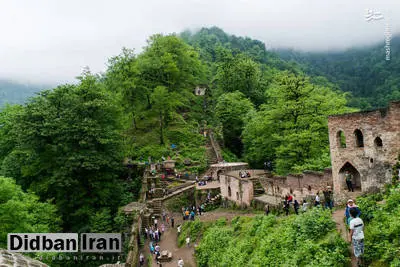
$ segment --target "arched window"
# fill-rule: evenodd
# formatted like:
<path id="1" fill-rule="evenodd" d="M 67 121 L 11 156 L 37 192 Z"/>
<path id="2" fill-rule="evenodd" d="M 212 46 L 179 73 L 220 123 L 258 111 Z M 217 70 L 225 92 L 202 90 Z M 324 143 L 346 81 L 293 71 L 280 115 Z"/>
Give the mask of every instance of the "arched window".
<path id="1" fill-rule="evenodd" d="M 356 142 L 356 146 L 359 147 L 364 147 L 363 135 L 361 131 L 362 130 L 356 129 L 354 132 L 354 134 Z"/>
<path id="2" fill-rule="evenodd" d="M 383 146 L 383 143 L 381 138 L 380 137 L 376 137 L 374 141 L 375 146 L 378 147 L 378 148 Z"/>
<path id="3" fill-rule="evenodd" d="M 337 134 L 336 138 L 337 140 L 337 146 L 341 148 L 346 148 L 346 138 L 343 131 L 340 130 Z"/>
<path id="4" fill-rule="evenodd" d="M 229 185 L 228 188 L 228 196 L 231 197 L 231 189 Z"/>

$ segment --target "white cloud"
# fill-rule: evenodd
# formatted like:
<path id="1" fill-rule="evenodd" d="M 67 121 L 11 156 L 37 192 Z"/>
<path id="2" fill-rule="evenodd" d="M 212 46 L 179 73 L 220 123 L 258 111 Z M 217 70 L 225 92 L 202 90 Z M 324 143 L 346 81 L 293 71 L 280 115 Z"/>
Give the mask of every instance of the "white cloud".
<path id="1" fill-rule="evenodd" d="M 179 32 L 187 28 L 196 28 L 215 25 L 232 34 L 260 39 L 273 47 L 292 47 L 304 50 L 323 50 L 342 49 L 384 41 L 384 21 L 365 22 L 364 15 L 367 8 L 382 12 L 387 19 L 390 15 L 393 34 L 399 29 L 400 17 L 394 15 L 400 14 L 400 1 L 380 1 L 366 0 L 352 1 L 342 0 L 332 1 L 310 0 L 247 0 L 201 0 L 142 1 L 114 0 L 103 1 L 99 0 L 0 0 L 0 34 L 2 38 L 0 44 L 0 77 L 18 79 L 23 81 L 60 83 L 73 81 L 84 66 L 88 65 L 95 72 L 104 71 L 107 58 L 119 53 L 123 46 L 134 48 L 139 52 L 146 43 L 146 38 L 155 33 Z"/>

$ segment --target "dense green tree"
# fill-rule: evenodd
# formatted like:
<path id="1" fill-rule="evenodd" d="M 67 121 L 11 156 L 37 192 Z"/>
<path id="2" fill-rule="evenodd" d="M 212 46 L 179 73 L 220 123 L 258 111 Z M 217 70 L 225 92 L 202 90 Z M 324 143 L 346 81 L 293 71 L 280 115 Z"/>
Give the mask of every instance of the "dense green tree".
<path id="1" fill-rule="evenodd" d="M 333 91 L 329 88 L 311 84 L 308 78 L 301 75 L 284 72 L 276 77 L 274 84 L 267 90 L 267 103 L 261 106 L 261 110 L 252 118 L 246 126 L 244 133 L 244 141 L 248 160 L 260 166 L 263 161 L 273 159 L 278 173 L 283 174 L 302 171 L 306 168 L 319 169 L 330 166 L 329 153 L 329 144 L 327 126 L 327 116 L 342 113 L 352 110 L 347 108 L 345 95 Z"/>
<path id="2" fill-rule="evenodd" d="M 61 86 L 51 91 L 45 91 L 29 102 L 13 123 L 14 140 L 15 146 L 2 162 L 10 162 L 9 158 L 19 160 L 12 165 L 7 166 L 18 169 L 10 172 L 22 175 L 14 178 L 20 183 L 28 187 L 38 194 L 42 199 L 53 199 L 61 212 L 64 223 L 64 230 L 80 231 L 89 228 L 90 217 L 95 215 L 95 211 L 103 207 L 109 207 L 114 214 L 120 204 L 120 197 L 123 190 L 118 178 L 121 173 L 122 157 L 121 138 L 119 132 L 121 128 L 120 121 L 121 112 L 114 100 L 95 76 L 85 73 L 80 79 L 79 84 Z"/>
<path id="3" fill-rule="evenodd" d="M 151 92 L 158 86 L 163 86 L 167 88 L 169 92 L 176 92 L 183 94 L 192 93 L 196 85 L 200 83 L 204 83 L 205 73 L 205 68 L 199 58 L 198 53 L 181 39 L 175 35 L 169 35 L 165 36 L 157 34 L 150 37 L 148 44 L 143 53 L 139 55 L 137 61 L 139 73 L 138 87 L 145 87 L 148 91 L 148 99 L 149 105 Z"/>
<path id="4" fill-rule="evenodd" d="M 264 102 L 264 90 L 266 86 L 263 81 L 262 74 L 259 65 L 249 58 L 242 56 L 233 57 L 231 54 L 224 58 L 224 61 L 218 64 L 217 73 L 215 78 L 217 83 L 217 87 L 220 93 L 225 92 L 230 92 L 239 91 L 252 100 L 252 102 L 258 105 Z"/>
<path id="5" fill-rule="evenodd" d="M 224 145 L 228 148 L 238 156 L 241 156 L 243 148 L 243 145 L 241 139 L 241 135 L 245 122 L 254 111 L 254 106 L 250 100 L 245 97 L 245 95 L 240 92 L 236 91 L 237 92 L 228 93 L 221 95 L 218 100 L 216 107 L 216 115 L 222 123 L 223 129 Z"/>
<path id="6" fill-rule="evenodd" d="M 56 232 L 60 230 L 61 219 L 57 212 L 56 206 L 47 202 L 39 202 L 39 198 L 35 195 L 31 193 L 26 193 L 22 191 L 21 187 L 17 185 L 13 179 L 0 176 L 0 248 L 7 248 L 7 233 L 41 233 Z"/>
<path id="7" fill-rule="evenodd" d="M 166 87 L 159 86 L 155 88 L 155 89 L 151 96 L 152 108 L 158 116 L 159 129 L 160 143 L 162 146 L 164 143 L 164 130 L 168 125 L 172 118 L 176 118 L 176 114 L 175 109 L 183 104 L 179 101 L 180 97 L 176 92 L 169 93 Z"/>
<path id="8" fill-rule="evenodd" d="M 105 84 L 108 90 L 114 92 L 122 104 L 125 112 L 131 115 L 132 125 L 137 130 L 137 120 L 141 112 L 145 106 L 146 96 L 149 94 L 148 89 L 142 86 L 138 86 L 138 78 L 139 70 L 138 70 L 136 57 L 133 50 L 124 48 L 119 56 L 112 57 L 109 61 L 109 65 L 105 77 Z"/>
<path id="9" fill-rule="evenodd" d="M 368 109 L 386 106 L 388 101 L 400 99 L 398 94 L 400 81 L 398 75 L 400 71 L 400 36 L 398 35 L 393 37 L 390 43 L 391 53 L 390 60 L 386 60 L 386 53 L 384 44 L 380 42 L 369 47 L 352 48 L 345 51 L 323 52 L 308 53 L 289 50 L 278 50 L 277 52 L 282 60 L 291 60 L 297 64 L 307 75 L 314 76 L 323 76 L 336 85 L 341 90 L 352 94 L 349 103 L 352 106 L 363 109 Z"/>

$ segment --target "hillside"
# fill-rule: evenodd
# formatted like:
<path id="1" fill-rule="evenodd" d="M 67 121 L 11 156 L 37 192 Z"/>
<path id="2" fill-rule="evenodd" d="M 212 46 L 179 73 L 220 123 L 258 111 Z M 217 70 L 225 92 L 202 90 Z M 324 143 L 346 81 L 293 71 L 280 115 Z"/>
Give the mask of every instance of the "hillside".
<path id="1" fill-rule="evenodd" d="M 353 96 L 350 102 L 352 106 L 364 109 L 374 108 L 386 106 L 388 100 L 400 100 L 400 80 L 399 76 L 400 70 L 400 35 L 396 35 L 391 41 L 391 57 L 389 61 L 385 60 L 385 47 L 384 40 L 371 47 L 357 48 L 350 49 L 346 51 L 317 53 L 307 53 L 290 50 L 278 50 L 276 51 L 282 59 L 290 61 L 296 62 L 307 75 L 314 76 L 324 76 L 332 83 L 336 85 L 344 92 L 350 92 Z"/>
<path id="2" fill-rule="evenodd" d="M 40 91 L 44 89 L 46 87 L 42 85 L 27 85 L 14 82 L 6 80 L 0 80 L 0 107 L 7 103 L 12 104 L 20 104 L 24 103 L 27 99 L 28 98 L 34 96 L 35 93 Z"/>

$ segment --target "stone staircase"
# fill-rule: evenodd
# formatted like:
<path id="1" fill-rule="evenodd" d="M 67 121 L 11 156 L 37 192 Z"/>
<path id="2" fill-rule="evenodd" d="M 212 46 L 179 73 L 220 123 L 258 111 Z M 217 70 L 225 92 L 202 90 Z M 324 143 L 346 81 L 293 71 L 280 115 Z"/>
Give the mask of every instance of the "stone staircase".
<path id="1" fill-rule="evenodd" d="M 207 145 L 206 147 L 207 163 L 209 165 L 218 163 L 218 160 L 213 148 L 211 147 L 213 146 Z"/>
<path id="2" fill-rule="evenodd" d="M 253 185 L 253 193 L 254 197 L 260 196 L 264 194 L 265 192 L 265 191 L 259 179 L 260 178 L 255 177 L 253 178 L 248 179 L 251 181 L 252 181 Z"/>
<path id="3" fill-rule="evenodd" d="M 162 198 L 157 198 L 159 199 L 154 199 L 150 202 L 147 204 L 149 204 L 149 208 L 151 208 L 152 209 L 154 214 L 161 215 L 162 211 Z"/>
<path id="4" fill-rule="evenodd" d="M 214 152 L 217 163 L 223 161 L 222 152 L 221 154 L 221 149 L 218 142 L 216 140 L 214 136 L 214 134 L 212 130 L 209 130 L 209 136 L 210 144 Z"/>
<path id="5" fill-rule="evenodd" d="M 195 182 L 194 182 L 189 185 L 173 192 L 163 197 L 155 198 L 147 201 L 147 205 L 148 211 L 143 215 L 142 220 L 142 231 L 144 231 L 144 228 L 153 223 L 151 217 L 153 216 L 157 217 L 161 217 L 162 214 L 163 202 L 170 198 L 171 198 L 182 193 L 187 190 L 191 189 L 195 187 Z"/>
<path id="6" fill-rule="evenodd" d="M 187 190 L 194 188 L 196 186 L 195 182 L 194 182 L 189 185 L 173 192 L 163 197 L 161 200 L 164 201 L 181 193 Z"/>

